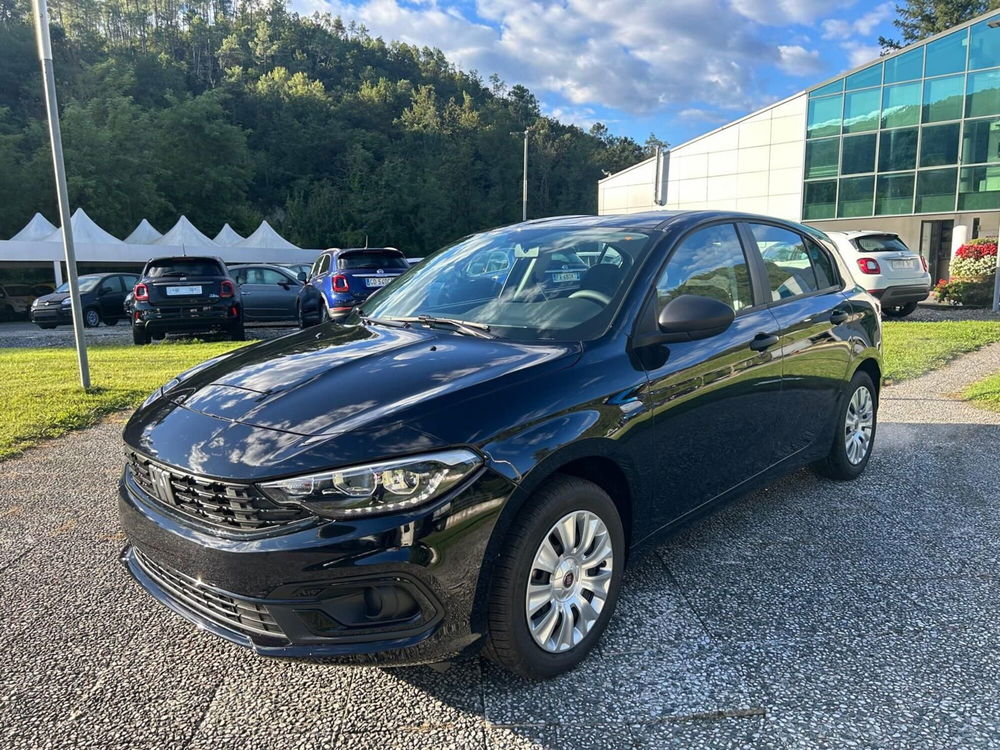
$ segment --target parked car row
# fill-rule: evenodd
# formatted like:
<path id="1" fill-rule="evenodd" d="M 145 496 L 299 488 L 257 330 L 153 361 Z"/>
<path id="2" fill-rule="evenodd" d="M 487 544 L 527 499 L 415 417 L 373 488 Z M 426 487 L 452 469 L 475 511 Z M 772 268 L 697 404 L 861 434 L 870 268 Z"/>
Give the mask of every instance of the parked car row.
<path id="1" fill-rule="evenodd" d="M 0 320 L 12 320 L 28 317 L 31 306 L 34 300 L 53 291 L 53 286 L 48 284 L 9 283 L 0 285 Z"/>

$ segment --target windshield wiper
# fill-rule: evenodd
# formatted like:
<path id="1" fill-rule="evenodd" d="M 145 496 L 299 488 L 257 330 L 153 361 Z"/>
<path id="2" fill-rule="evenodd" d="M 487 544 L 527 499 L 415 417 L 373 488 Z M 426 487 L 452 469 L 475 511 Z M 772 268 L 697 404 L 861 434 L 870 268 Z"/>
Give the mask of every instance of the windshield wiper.
<path id="1" fill-rule="evenodd" d="M 428 325 L 446 325 L 452 327 L 456 332 L 481 338 L 492 339 L 498 338 L 495 334 L 491 333 L 489 325 L 478 322 L 426 315 L 421 315 L 413 317 L 401 317 L 391 319 L 396 321 L 410 323 L 422 323 Z"/>
<path id="2" fill-rule="evenodd" d="M 367 324 L 372 324 L 383 325 L 391 327 L 408 328 L 410 327 L 410 323 L 404 319 L 390 318 L 377 318 L 368 316 L 363 313 L 359 312 L 359 316 L 362 321 Z"/>

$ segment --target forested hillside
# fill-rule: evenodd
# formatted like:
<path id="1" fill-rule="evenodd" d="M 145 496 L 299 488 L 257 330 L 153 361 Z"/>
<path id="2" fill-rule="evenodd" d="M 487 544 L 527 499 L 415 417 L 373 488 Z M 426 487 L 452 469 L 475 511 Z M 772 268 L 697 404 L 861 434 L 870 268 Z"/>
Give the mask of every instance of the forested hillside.
<path id="1" fill-rule="evenodd" d="M 521 140 L 511 133 L 531 126 L 530 216 L 596 211 L 596 179 L 642 159 L 645 149 L 631 139 L 614 137 L 600 125 L 587 132 L 540 115 L 538 101 L 526 88 L 457 69 L 440 51 L 372 38 L 365 30 L 331 16 L 299 17 L 279 2 L 212 0 L 49 0 L 71 201 L 110 231 L 122 237 L 146 216 L 163 232 L 182 213 L 211 235 L 227 221 L 244 234 L 265 217 L 290 239 L 309 248 L 370 242 L 396 245 L 417 255 L 468 232 L 520 219 Z M 57 223 L 39 70 L 27 0 L 0 0 L 0 239 L 11 236 L 38 210 Z"/>

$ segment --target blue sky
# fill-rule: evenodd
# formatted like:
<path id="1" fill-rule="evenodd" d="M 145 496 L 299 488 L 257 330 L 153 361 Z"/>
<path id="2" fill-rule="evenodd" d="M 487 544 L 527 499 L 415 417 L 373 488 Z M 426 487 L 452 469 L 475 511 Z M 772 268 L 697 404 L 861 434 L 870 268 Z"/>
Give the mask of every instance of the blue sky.
<path id="1" fill-rule="evenodd" d="M 375 36 L 440 48 L 464 70 L 477 69 L 484 79 L 496 72 L 510 85 L 524 83 L 539 97 L 545 113 L 585 127 L 598 120 L 615 132 L 642 141 L 652 132 L 675 145 L 847 69 L 878 57 L 878 35 L 893 36 L 894 3 L 832 0 L 293 0 L 292 7 L 301 13 L 328 12 L 363 23 Z"/>

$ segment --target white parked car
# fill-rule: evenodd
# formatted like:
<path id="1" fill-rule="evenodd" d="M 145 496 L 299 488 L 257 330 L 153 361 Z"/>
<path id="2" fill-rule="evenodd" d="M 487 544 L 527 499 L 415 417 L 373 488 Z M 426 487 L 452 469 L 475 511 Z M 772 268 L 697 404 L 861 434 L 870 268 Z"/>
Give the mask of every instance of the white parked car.
<path id="1" fill-rule="evenodd" d="M 925 258 L 908 248 L 897 234 L 874 230 L 841 231 L 829 231 L 825 232 L 835 243 L 851 273 L 855 282 L 881 301 L 883 314 L 888 317 L 901 318 L 913 312 L 919 302 L 928 298 L 932 285 Z"/>

